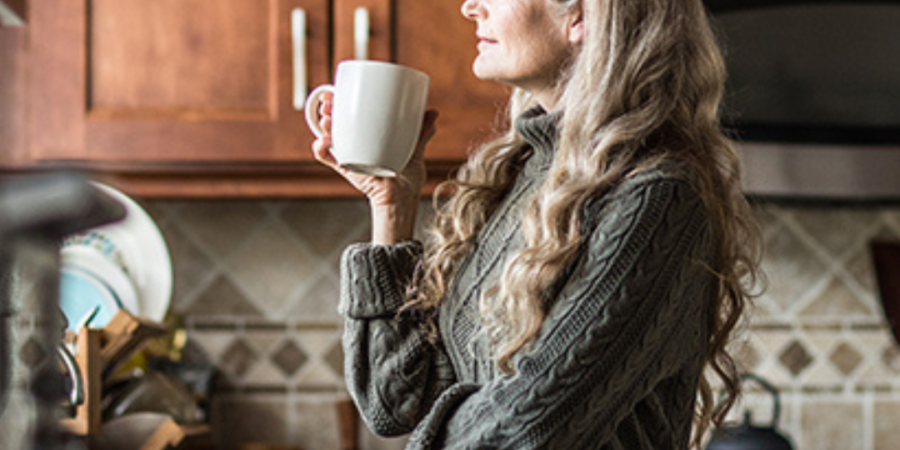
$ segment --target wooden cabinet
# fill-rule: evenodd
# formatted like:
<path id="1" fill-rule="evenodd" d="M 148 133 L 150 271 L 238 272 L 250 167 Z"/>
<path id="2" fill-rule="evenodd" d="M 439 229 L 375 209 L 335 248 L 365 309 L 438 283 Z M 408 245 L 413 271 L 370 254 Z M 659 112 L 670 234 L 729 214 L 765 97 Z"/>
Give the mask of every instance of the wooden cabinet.
<path id="1" fill-rule="evenodd" d="M 491 129 L 498 105 L 505 102 L 506 88 L 476 80 L 469 69 L 475 54 L 474 27 L 459 15 L 457 2 L 404 0 L 33 0 L 29 1 L 26 107 L 27 158 L 36 165 L 68 163 L 115 176 L 112 181 L 135 195 L 192 197 L 229 196 L 317 196 L 351 194 L 342 181 L 311 160 L 309 147 L 312 140 L 301 111 L 294 107 L 294 97 L 303 98 L 305 89 L 330 81 L 335 63 L 353 56 L 354 11 L 364 6 L 369 14 L 368 52 L 371 59 L 390 60 L 424 70 L 432 76 L 431 107 L 441 110 L 440 129 L 427 154 L 434 177 L 446 176 L 446 168 L 459 164 L 469 147 Z M 307 81 L 296 89 L 294 77 L 301 72 Z M 303 10 L 301 22 L 294 13 Z"/>

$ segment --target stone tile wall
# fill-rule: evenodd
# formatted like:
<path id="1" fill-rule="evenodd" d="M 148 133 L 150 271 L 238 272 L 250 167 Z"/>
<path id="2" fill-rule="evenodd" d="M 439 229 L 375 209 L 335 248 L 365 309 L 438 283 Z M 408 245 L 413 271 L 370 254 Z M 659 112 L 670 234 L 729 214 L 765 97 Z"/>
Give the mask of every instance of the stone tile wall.
<path id="1" fill-rule="evenodd" d="M 369 224 L 367 209 L 363 200 L 340 201 L 182 202 L 163 201 L 143 202 L 166 236 L 176 269 L 172 312 L 182 318 L 189 336 L 186 359 L 214 364 L 222 373 L 210 416 L 223 449 L 239 449 L 244 443 L 284 443 L 312 450 L 339 448 L 336 403 L 347 397 L 343 389 L 339 318 L 335 311 L 338 294 L 338 259 L 347 243 L 367 240 Z M 873 239 L 900 241 L 900 207 L 782 206 L 764 203 L 757 208 L 766 241 L 765 269 L 769 286 L 757 300 L 734 347 L 742 367 L 772 381 L 781 392 L 780 430 L 791 437 L 797 449 L 893 450 L 900 441 L 900 351 L 883 322 L 868 246 Z M 732 416 L 737 421 L 744 409 L 752 411 L 754 422 L 762 424 L 772 421 L 772 398 L 751 384 L 748 395 Z M 363 431 L 363 449 L 402 448 L 403 440 L 377 439 Z M 20 359 L 30 359 L 27 338 L 21 342 Z"/>

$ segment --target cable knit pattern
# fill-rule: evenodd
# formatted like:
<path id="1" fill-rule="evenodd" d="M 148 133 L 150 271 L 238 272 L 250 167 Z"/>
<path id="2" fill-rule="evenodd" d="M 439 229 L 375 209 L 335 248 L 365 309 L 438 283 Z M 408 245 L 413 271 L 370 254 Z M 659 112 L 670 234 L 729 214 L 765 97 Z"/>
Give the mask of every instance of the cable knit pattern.
<path id="1" fill-rule="evenodd" d="M 587 234 L 582 250 L 552 303 L 551 310 L 533 347 L 515 359 L 516 375 L 501 375 L 490 360 L 477 312 L 478 285 L 495 281 L 503 258 L 522 244 L 517 217 L 529 193 L 546 173 L 546 155 L 552 155 L 556 119 L 552 116 L 533 114 L 517 121 L 517 127 L 535 148 L 512 192 L 520 191 L 501 206 L 456 277 L 454 287 L 440 307 L 441 345 L 427 343 L 419 327 L 393 315 L 402 300 L 403 285 L 422 249 L 416 244 L 388 247 L 354 246 L 346 252 L 343 265 L 341 310 L 346 318 L 345 344 L 347 384 L 367 423 L 375 432 L 392 435 L 413 431 L 408 449 L 684 449 L 688 447 L 695 396 L 707 340 L 705 317 L 717 286 L 715 277 L 704 268 L 712 264 L 714 245 L 707 212 L 676 165 L 663 163 L 626 181 L 586 210 Z"/>

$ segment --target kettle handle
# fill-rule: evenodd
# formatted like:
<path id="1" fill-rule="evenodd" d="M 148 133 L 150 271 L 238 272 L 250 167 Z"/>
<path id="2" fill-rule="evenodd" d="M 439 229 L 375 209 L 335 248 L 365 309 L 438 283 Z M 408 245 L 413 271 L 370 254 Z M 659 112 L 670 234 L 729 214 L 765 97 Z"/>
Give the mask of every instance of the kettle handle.
<path id="1" fill-rule="evenodd" d="M 779 422 L 781 405 L 780 404 L 780 396 L 777 390 L 772 384 L 763 378 L 753 373 L 742 373 L 739 378 L 742 382 L 744 381 L 751 380 L 755 382 L 771 394 L 773 398 L 773 405 L 772 422 L 771 427 L 775 428 Z"/>

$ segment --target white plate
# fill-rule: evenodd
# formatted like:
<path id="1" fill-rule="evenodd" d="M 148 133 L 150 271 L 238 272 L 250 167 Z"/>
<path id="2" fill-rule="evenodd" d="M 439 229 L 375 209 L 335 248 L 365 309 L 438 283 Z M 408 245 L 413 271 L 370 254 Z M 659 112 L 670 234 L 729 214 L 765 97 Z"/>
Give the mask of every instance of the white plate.
<path id="1" fill-rule="evenodd" d="M 68 329 L 76 332 L 84 317 L 95 305 L 101 308 L 96 317 L 89 325 L 93 328 L 103 328 L 119 309 L 123 308 L 133 315 L 138 314 L 139 308 L 138 296 L 133 283 L 120 266 L 104 255 L 102 251 L 93 245 L 86 245 L 85 240 L 81 239 L 82 245 L 66 245 L 61 251 L 61 272 L 62 270 L 60 303 L 69 323 Z M 101 297 L 112 297 L 113 301 L 101 301 Z M 86 235 L 96 239 L 96 233 L 90 233 Z"/>
<path id="2" fill-rule="evenodd" d="M 88 272 L 72 267 L 61 267 L 60 276 L 60 306 L 67 320 L 67 330 L 78 333 L 81 327 L 101 328 L 108 324 L 120 309 L 122 305 L 108 286 Z"/>
<path id="3" fill-rule="evenodd" d="M 87 255 L 99 255 L 119 268 L 131 282 L 136 294 L 136 303 L 132 306 L 122 299 L 123 306 L 137 316 L 159 322 L 163 320 L 170 306 L 173 279 L 171 259 L 163 237 L 152 218 L 133 200 L 115 189 L 95 182 L 94 185 L 121 203 L 126 209 L 127 216 L 121 221 L 92 229 L 68 238 L 64 244 L 62 251 L 64 262 L 67 255 L 73 255 L 79 266 L 85 267 L 89 265 L 96 272 L 100 272 L 100 278 L 111 284 L 108 280 L 115 277 L 114 270 L 102 269 L 103 263 L 97 263 L 96 258 Z"/>

